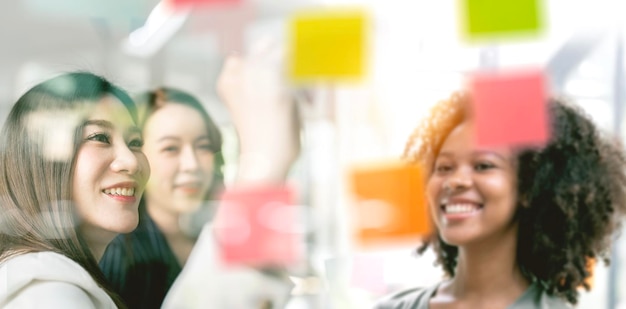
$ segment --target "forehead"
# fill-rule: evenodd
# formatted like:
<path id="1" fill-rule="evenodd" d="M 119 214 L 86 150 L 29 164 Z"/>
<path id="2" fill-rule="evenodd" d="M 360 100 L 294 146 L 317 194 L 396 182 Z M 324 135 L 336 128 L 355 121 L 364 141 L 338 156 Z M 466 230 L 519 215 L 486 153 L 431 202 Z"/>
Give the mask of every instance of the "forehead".
<path id="1" fill-rule="evenodd" d="M 206 133 L 207 127 L 204 119 L 199 111 L 192 107 L 183 104 L 173 103 L 168 103 L 154 112 L 147 120 L 144 129 L 146 133 L 151 132 L 155 134 L 181 132 L 192 132 L 196 134 L 202 133 Z"/>
<path id="2" fill-rule="evenodd" d="M 185 104 L 177 102 L 170 101 L 165 104 L 156 110 L 151 114 L 149 118 L 167 117 L 172 116 L 172 117 L 181 116 L 190 116 L 192 115 L 201 119 L 202 117 L 200 111 L 193 107 Z"/>
<path id="3" fill-rule="evenodd" d="M 116 125 L 122 126 L 126 126 L 135 125 L 129 111 L 125 105 L 118 99 L 112 96 L 105 96 L 93 106 L 90 110 L 88 114 L 88 119 L 97 119 L 106 120 Z"/>
<path id="4" fill-rule="evenodd" d="M 456 126 L 445 139 L 440 150 L 439 155 L 443 154 L 448 155 L 469 155 L 485 153 L 493 153 L 508 158 L 513 156 L 513 152 L 510 147 L 502 146 L 494 147 L 482 146 L 476 145 L 475 130 L 475 125 L 473 121 L 465 121 Z"/>

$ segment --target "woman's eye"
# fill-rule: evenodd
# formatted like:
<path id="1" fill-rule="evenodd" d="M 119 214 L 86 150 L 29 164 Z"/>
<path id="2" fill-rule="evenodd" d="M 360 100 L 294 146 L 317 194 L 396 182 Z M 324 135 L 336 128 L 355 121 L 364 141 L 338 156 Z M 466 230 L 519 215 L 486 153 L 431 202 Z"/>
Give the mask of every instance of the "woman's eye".
<path id="1" fill-rule="evenodd" d="M 167 146 L 162 149 L 163 152 L 176 152 L 178 151 L 178 147 L 176 146 Z"/>
<path id="2" fill-rule="evenodd" d="M 199 149 L 203 150 L 212 151 L 212 149 L 211 144 L 207 144 L 209 143 L 205 144 L 202 144 L 195 146 Z"/>
<path id="3" fill-rule="evenodd" d="M 93 134 L 88 136 L 87 139 L 87 140 L 100 142 L 110 144 L 110 137 L 108 134 L 102 133 L 95 133 Z"/>
<path id="4" fill-rule="evenodd" d="M 438 165 L 435 167 L 435 171 L 439 173 L 444 173 L 450 171 L 452 168 L 452 166 L 448 165 Z"/>
<path id="5" fill-rule="evenodd" d="M 127 145 L 130 147 L 136 148 L 140 148 L 143 147 L 144 143 L 142 139 L 134 139 Z"/>
<path id="6" fill-rule="evenodd" d="M 496 166 L 492 165 L 494 164 L 488 163 L 482 162 L 484 163 L 479 163 L 475 165 L 475 169 L 478 171 L 482 171 L 490 169 Z"/>

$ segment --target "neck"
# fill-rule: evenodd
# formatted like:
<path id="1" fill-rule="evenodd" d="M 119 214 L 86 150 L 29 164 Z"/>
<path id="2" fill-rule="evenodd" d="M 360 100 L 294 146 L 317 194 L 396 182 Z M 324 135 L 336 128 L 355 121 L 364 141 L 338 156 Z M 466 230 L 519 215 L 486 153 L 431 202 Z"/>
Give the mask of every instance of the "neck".
<path id="1" fill-rule="evenodd" d="M 185 264 L 195 243 L 195 239 L 191 238 L 181 230 L 179 221 L 180 215 L 179 213 L 170 211 L 158 204 L 151 204 L 147 198 L 146 200 L 146 206 L 147 212 L 163 234 L 170 248 L 181 266 Z"/>
<path id="2" fill-rule="evenodd" d="M 516 257 L 517 235 L 517 228 L 515 227 L 513 232 L 503 235 L 497 239 L 483 240 L 474 244 L 459 247 L 459 257 L 455 276 L 451 283 L 451 293 L 460 298 L 477 296 L 482 297 L 490 297 L 490 295 L 509 296 L 514 299 L 520 296 L 529 286 L 528 280 L 521 274 Z"/>
<path id="3" fill-rule="evenodd" d="M 169 211 L 164 207 L 153 202 L 146 198 L 146 209 L 150 217 L 155 223 L 159 228 L 164 235 L 169 237 L 172 236 L 179 236 L 184 234 L 181 230 L 179 222 L 180 214 L 175 212 Z"/>
<path id="4" fill-rule="evenodd" d="M 99 262 L 103 255 L 108 245 L 118 234 L 113 232 L 103 230 L 103 229 L 85 225 L 81 225 L 80 230 L 88 246 L 97 262 Z"/>

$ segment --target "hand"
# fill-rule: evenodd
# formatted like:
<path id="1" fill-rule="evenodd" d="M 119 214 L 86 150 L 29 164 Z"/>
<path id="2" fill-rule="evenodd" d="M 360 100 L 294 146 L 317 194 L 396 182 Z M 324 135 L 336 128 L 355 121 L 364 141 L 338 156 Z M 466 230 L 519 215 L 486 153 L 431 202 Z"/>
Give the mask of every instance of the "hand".
<path id="1" fill-rule="evenodd" d="M 266 46 L 257 49 L 244 59 L 238 56 L 230 56 L 226 61 L 217 82 L 217 91 L 231 112 L 231 116 L 239 136 L 240 148 L 239 168 L 236 180 L 238 184 L 247 183 L 257 184 L 264 183 L 283 183 L 291 165 L 296 159 L 300 151 L 299 130 L 300 126 L 295 102 L 289 93 L 281 74 L 280 61 L 282 53 L 276 49 Z"/>

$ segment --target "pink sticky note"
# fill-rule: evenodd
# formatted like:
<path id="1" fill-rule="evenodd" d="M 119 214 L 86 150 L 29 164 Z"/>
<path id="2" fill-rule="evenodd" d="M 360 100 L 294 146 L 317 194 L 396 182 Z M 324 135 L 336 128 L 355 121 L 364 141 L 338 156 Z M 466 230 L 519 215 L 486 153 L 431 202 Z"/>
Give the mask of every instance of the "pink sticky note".
<path id="1" fill-rule="evenodd" d="M 175 7 L 183 7 L 192 6 L 196 7 L 211 6 L 234 5 L 242 4 L 243 0 L 169 0 L 171 4 Z"/>
<path id="2" fill-rule="evenodd" d="M 546 79 L 543 72 L 538 69 L 505 73 L 486 72 L 475 74 L 470 81 L 470 89 L 473 99 L 473 111 L 475 119 L 476 137 L 476 143 L 480 146 L 525 146 L 545 144 L 549 138 L 549 126 L 547 108 Z"/>
<path id="3" fill-rule="evenodd" d="M 231 6 L 213 7 L 209 10 L 202 10 L 194 12 L 194 17 L 189 23 L 189 27 L 192 32 L 202 34 L 211 33 L 216 36 L 219 50 L 223 55 L 227 55 L 236 52 L 240 54 L 244 54 L 244 34 L 248 24 L 252 22 L 256 15 L 256 9 L 249 5 L 241 5 L 239 6 Z"/>
<path id="4" fill-rule="evenodd" d="M 358 256 L 353 259 L 351 275 L 351 285 L 374 293 L 381 294 L 386 293 L 386 286 L 384 280 L 384 261 L 382 257 L 370 256 Z"/>
<path id="5" fill-rule="evenodd" d="M 276 266 L 293 264 L 299 257 L 299 235 L 295 233 L 297 218 L 294 202 L 294 193 L 290 189 L 283 187 L 259 187 L 228 190 L 223 194 L 214 223 L 217 240 L 219 244 L 222 260 L 228 265 Z"/>

